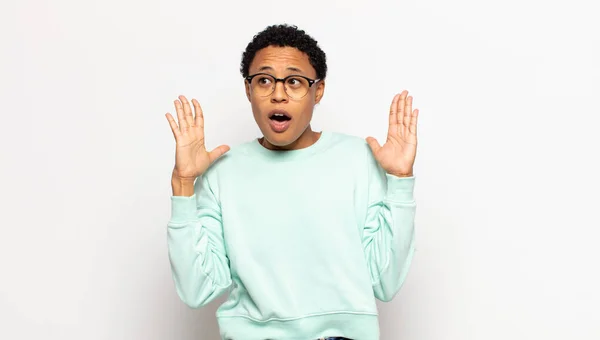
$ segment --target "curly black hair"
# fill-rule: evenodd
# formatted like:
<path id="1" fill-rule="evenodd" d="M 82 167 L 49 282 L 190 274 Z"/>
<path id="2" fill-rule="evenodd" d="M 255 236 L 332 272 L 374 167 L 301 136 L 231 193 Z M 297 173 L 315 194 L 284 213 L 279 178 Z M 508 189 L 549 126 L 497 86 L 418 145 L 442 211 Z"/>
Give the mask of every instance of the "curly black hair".
<path id="1" fill-rule="evenodd" d="M 248 45 L 242 55 L 240 71 L 243 77 L 249 76 L 249 67 L 257 52 L 262 49 L 270 46 L 285 47 L 293 47 L 307 54 L 311 65 L 315 68 L 318 79 L 325 79 L 327 71 L 326 56 L 324 52 L 318 45 L 317 41 L 296 26 L 284 24 L 279 25 L 273 25 L 269 26 L 254 36 L 252 41 Z"/>

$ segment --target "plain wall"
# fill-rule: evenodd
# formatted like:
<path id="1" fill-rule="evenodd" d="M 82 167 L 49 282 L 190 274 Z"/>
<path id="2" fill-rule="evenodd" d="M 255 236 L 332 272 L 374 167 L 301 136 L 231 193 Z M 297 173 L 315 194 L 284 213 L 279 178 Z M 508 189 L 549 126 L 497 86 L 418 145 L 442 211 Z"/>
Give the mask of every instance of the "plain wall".
<path id="1" fill-rule="evenodd" d="M 218 339 L 214 312 L 222 299 L 201 310 L 190 310 L 178 300 L 171 277 L 166 248 L 166 224 L 170 215 L 170 177 L 174 162 L 174 140 L 164 113 L 174 113 L 173 101 L 180 93 L 199 100 L 204 110 L 209 148 L 224 143 L 235 145 L 258 136 L 239 70 L 242 51 L 256 33 L 272 23 L 294 23 L 315 37 L 327 54 L 329 69 L 325 97 L 315 110 L 314 127 L 384 140 L 392 95 L 408 88 L 420 113 L 416 178 L 418 250 L 405 286 L 392 303 L 380 303 L 382 340 L 600 339 L 600 300 L 598 191 L 600 61 L 598 7 L 593 1 L 504 1 L 495 3 L 476 1 L 237 1 L 27 1 L 3 0 L 0 6 L 0 136 L 1 140 L 0 339 L 182 339 Z"/>

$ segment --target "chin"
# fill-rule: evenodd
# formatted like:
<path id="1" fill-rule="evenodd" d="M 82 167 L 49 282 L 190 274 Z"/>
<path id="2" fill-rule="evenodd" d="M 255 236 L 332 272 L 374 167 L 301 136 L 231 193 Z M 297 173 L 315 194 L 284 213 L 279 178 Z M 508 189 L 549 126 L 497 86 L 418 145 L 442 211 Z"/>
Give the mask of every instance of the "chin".
<path id="1" fill-rule="evenodd" d="M 285 147 L 295 142 L 298 138 L 289 130 L 281 133 L 270 131 L 265 131 L 263 134 L 266 140 L 271 144 L 278 147 Z M 266 128 L 271 130 L 268 127 Z"/>
<path id="2" fill-rule="evenodd" d="M 260 128 L 263 135 L 267 142 L 276 147 L 284 149 L 296 142 L 299 138 L 302 135 L 303 131 L 298 131 L 297 126 L 292 125 L 284 131 L 279 132 L 274 130 L 268 123 Z"/>

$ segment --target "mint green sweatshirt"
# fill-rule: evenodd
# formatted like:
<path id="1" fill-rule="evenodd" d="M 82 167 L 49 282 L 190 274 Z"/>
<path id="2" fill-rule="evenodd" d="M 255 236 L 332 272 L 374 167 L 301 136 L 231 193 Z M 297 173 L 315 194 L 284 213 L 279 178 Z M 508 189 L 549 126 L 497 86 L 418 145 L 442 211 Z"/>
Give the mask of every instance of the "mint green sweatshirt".
<path id="1" fill-rule="evenodd" d="M 414 251 L 414 220 L 416 207 L 413 193 L 415 177 L 398 177 L 385 173 L 377 163 L 364 139 L 339 133 L 324 131 L 318 141 L 307 148 L 290 151 L 275 151 L 266 149 L 256 140 L 233 147 L 196 180 L 194 196 L 171 196 L 171 217 L 168 223 L 168 251 L 176 292 L 183 302 L 194 309 L 204 306 L 225 292 L 229 297 L 216 311 L 222 339 L 244 340 L 287 339 L 309 340 L 324 337 L 340 336 L 361 340 L 379 340 L 378 313 L 375 299 L 390 301 L 403 285 Z"/>

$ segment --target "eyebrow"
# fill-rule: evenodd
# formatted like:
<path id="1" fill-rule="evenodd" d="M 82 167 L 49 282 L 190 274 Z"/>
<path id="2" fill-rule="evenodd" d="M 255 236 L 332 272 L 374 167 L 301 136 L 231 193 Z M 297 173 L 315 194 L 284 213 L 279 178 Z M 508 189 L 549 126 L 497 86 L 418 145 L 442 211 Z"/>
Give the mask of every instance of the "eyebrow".
<path id="1" fill-rule="evenodd" d="M 287 67 L 286 69 L 290 71 L 302 73 L 304 73 L 302 70 L 296 67 Z M 262 71 L 269 70 L 273 71 L 274 69 L 270 66 L 263 66 L 259 68 L 258 71 Z"/>

